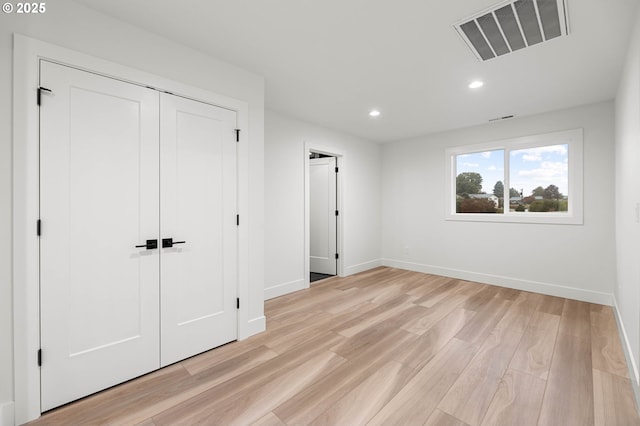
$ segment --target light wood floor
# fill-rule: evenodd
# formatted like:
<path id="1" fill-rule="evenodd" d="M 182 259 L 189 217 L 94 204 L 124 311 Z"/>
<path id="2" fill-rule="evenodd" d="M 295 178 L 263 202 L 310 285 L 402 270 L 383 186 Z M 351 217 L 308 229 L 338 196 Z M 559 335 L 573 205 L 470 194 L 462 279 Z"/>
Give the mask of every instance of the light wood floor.
<path id="1" fill-rule="evenodd" d="M 35 424 L 104 424 L 183 425 L 199 424 L 242 425 L 402 425 L 625 425 L 640 425 L 613 314 L 609 307 L 389 268 L 379 268 L 346 278 L 333 278 L 318 282 L 312 288 L 265 302 L 268 331 L 241 342 L 234 342 L 53 411 L 41 417 Z"/>

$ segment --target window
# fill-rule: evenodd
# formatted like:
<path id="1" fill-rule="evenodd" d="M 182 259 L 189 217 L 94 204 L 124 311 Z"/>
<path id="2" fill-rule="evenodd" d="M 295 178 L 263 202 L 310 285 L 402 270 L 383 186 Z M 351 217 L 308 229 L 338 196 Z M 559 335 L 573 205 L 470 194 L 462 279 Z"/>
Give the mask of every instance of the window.
<path id="1" fill-rule="evenodd" d="M 477 145 L 457 147 L 447 150 L 447 204 L 446 219 L 453 220 L 538 223 L 582 224 L 582 129 L 517 138 Z"/>

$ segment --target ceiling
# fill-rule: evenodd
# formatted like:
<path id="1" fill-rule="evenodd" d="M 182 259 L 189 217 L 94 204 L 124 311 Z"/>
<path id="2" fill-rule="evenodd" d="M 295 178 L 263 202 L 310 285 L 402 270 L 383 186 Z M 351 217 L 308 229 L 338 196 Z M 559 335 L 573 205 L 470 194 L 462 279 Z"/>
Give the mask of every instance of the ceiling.
<path id="1" fill-rule="evenodd" d="M 544 43 L 484 62 L 478 61 L 451 25 L 496 4 L 498 0 L 431 1 L 427 0 L 211 0 L 76 0 L 76 2 L 264 76 L 266 107 L 311 122 L 376 142 L 391 142 L 415 136 L 484 123 L 496 117 L 528 115 L 613 99 L 626 53 L 638 0 L 567 0 L 570 34 Z M 468 84 L 477 78 L 485 82 L 482 88 L 470 91 Z M 373 108 L 381 110 L 380 117 L 370 118 L 367 113 Z"/>

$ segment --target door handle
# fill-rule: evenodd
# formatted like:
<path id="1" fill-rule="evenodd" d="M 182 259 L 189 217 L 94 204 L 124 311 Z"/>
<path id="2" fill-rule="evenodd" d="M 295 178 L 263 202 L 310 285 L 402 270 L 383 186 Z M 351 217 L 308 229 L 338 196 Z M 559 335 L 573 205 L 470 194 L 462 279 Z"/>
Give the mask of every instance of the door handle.
<path id="1" fill-rule="evenodd" d="M 172 245 L 179 244 L 184 244 L 187 242 L 185 241 L 173 241 L 173 238 L 165 238 L 163 239 L 162 240 L 162 247 L 165 248 L 170 248 L 174 246 Z"/>
<path id="2" fill-rule="evenodd" d="M 139 248 L 144 248 L 148 250 L 155 249 L 159 248 L 158 247 L 158 243 L 157 239 L 154 239 L 150 240 L 146 240 L 146 244 L 141 245 L 137 245 L 134 247 Z"/>

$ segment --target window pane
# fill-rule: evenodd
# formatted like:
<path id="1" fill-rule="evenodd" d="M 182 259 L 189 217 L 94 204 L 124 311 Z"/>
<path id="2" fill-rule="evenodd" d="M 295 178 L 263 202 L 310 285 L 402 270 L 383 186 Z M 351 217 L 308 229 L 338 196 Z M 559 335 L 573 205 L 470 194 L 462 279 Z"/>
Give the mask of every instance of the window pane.
<path id="1" fill-rule="evenodd" d="M 504 150 L 493 150 L 489 151 L 460 155 L 456 155 L 456 213 L 503 213 Z"/>
<path id="2" fill-rule="evenodd" d="M 569 200 L 568 181 L 569 168 L 568 159 L 568 144 L 561 144 L 510 151 L 509 175 L 510 179 L 510 212 L 567 212 Z"/>

